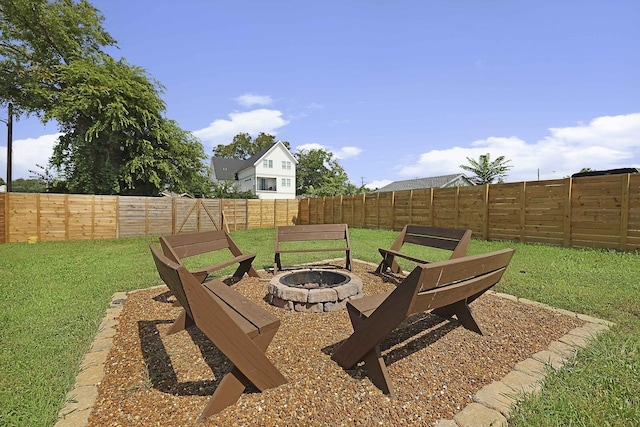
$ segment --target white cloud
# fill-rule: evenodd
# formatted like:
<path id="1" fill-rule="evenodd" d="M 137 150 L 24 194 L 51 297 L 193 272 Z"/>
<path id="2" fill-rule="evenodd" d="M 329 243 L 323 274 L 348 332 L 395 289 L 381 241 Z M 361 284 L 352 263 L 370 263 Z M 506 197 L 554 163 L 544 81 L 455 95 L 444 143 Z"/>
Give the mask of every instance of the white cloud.
<path id="1" fill-rule="evenodd" d="M 640 113 L 618 116 L 605 116 L 594 119 L 589 124 L 559 128 L 549 128 L 550 135 L 534 143 L 529 143 L 517 137 L 490 137 L 472 142 L 468 147 L 455 147 L 444 150 L 433 150 L 421 154 L 416 162 L 400 168 L 399 174 L 406 178 L 426 177 L 465 172 L 458 166 L 468 164 L 467 157 L 477 159 L 480 155 L 489 153 L 492 160 L 502 156 L 511 161 L 512 168 L 505 181 L 511 182 L 536 180 L 538 176 L 542 179 L 552 179 L 563 178 L 577 172 L 586 167 L 598 170 L 625 167 L 637 167 L 640 163 L 640 135 Z"/>
<path id="2" fill-rule="evenodd" d="M 323 150 L 332 153 L 336 159 L 341 160 L 358 157 L 363 151 L 362 149 L 357 147 L 351 146 L 346 146 L 336 149 L 316 143 L 311 143 L 305 144 L 295 147 L 298 152 L 304 150 Z"/>
<path id="3" fill-rule="evenodd" d="M 44 166 L 47 165 L 52 154 L 54 145 L 61 133 L 43 135 L 36 138 L 30 138 L 14 140 L 12 146 L 12 179 L 22 178 L 27 179 L 33 175 L 28 171 L 32 170 L 39 171 L 37 164 Z M 6 172 L 7 162 L 7 150 L 5 149 L 0 151 L 0 170 Z M 6 174 L 2 178 L 6 180 Z"/>
<path id="4" fill-rule="evenodd" d="M 232 142 L 234 136 L 240 133 L 248 133 L 253 136 L 257 136 L 261 131 L 270 134 L 275 134 L 278 129 L 288 124 L 290 122 L 283 119 L 281 110 L 259 109 L 245 112 L 235 112 L 229 114 L 229 120 L 221 119 L 216 120 L 207 127 L 193 132 L 195 136 L 201 140 L 206 149 L 207 146 L 211 148 L 218 144 L 228 144 Z"/>
<path id="5" fill-rule="evenodd" d="M 296 149 L 298 152 L 306 150 L 306 151 L 313 150 L 318 150 L 323 149 L 321 150 L 329 151 L 326 146 L 321 145 L 317 143 L 308 143 L 310 144 L 305 144 L 297 146 Z"/>
<path id="6" fill-rule="evenodd" d="M 572 143 L 581 146 L 588 146 L 602 144 L 609 146 L 632 148 L 640 146 L 640 113 L 633 113 L 635 114 L 612 116 L 605 116 L 599 117 L 593 120 L 587 125 L 582 124 L 574 127 L 558 128 L 550 128 L 552 138 Z"/>
<path id="7" fill-rule="evenodd" d="M 361 148 L 352 146 L 345 146 L 343 147 L 342 147 L 336 151 L 334 153 L 336 157 L 337 158 L 341 160 L 343 159 L 354 158 L 358 157 L 363 151 Z"/>
<path id="8" fill-rule="evenodd" d="M 394 181 L 388 180 L 377 180 L 369 183 L 365 184 L 365 187 L 371 189 L 378 189 L 383 187 L 393 182 Z"/>
<path id="9" fill-rule="evenodd" d="M 270 96 L 266 96 L 253 94 L 245 94 L 240 96 L 235 99 L 239 104 L 246 107 L 250 107 L 256 105 L 263 106 L 267 106 L 272 104 L 272 99 Z"/>

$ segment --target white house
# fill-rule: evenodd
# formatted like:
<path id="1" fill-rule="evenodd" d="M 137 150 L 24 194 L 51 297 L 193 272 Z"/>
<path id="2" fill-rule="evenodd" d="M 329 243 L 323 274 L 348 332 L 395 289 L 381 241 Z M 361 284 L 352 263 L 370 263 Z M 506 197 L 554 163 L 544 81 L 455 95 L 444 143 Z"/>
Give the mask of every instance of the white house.
<path id="1" fill-rule="evenodd" d="M 215 181 L 224 181 L 231 180 L 237 182 L 241 191 L 250 190 L 261 199 L 294 199 L 296 195 L 296 159 L 281 141 L 277 141 L 272 146 L 262 150 L 246 160 L 214 157 L 211 160 L 211 166 L 210 177 Z"/>

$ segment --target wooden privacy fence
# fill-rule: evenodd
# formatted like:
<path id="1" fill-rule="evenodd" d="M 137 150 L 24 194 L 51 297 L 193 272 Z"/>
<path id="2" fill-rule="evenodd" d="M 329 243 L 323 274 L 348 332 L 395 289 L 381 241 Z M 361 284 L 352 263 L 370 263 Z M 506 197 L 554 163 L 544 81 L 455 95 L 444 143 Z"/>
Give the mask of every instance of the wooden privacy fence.
<path id="1" fill-rule="evenodd" d="M 305 199 L 299 202 L 299 224 L 346 223 L 351 227 L 374 228 L 400 230 L 408 223 L 434 226 L 472 229 L 474 237 L 489 240 L 505 240 L 542 243 L 571 247 L 595 247 L 631 251 L 640 249 L 640 173 L 563 179 L 463 187 L 430 189 Z"/>
<path id="2" fill-rule="evenodd" d="M 203 199 L 152 197 L 80 195 L 41 193 L 0 193 L 0 243 L 57 240 L 74 240 L 127 237 L 150 235 L 165 235 L 221 229 L 239 229 L 272 228 L 281 225 L 291 225 L 297 222 L 298 200 L 218 199 Z"/>
<path id="3" fill-rule="evenodd" d="M 408 223 L 437 226 L 472 229 L 475 238 L 543 243 L 571 247 L 596 247 L 631 251 L 640 249 L 640 174 L 624 174 L 478 186 L 419 190 L 294 200 L 266 200 L 204 199 L 16 193 L 0 193 L 0 243 L 40 240 L 64 240 L 110 238 L 149 235 L 165 235 L 225 228 L 233 230 L 240 229 L 273 228 L 280 225 L 342 223 L 355 227 L 400 230 Z"/>

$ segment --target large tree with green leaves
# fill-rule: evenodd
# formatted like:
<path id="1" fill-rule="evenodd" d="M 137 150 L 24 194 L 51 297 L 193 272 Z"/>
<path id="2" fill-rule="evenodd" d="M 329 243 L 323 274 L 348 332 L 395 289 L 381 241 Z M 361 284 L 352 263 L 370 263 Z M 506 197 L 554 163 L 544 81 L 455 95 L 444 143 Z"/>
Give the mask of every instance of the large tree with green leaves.
<path id="1" fill-rule="evenodd" d="M 254 140 L 249 133 L 240 133 L 236 135 L 231 143 L 226 145 L 222 144 L 217 145 L 213 151 L 213 156 L 221 158 L 247 159 L 264 149 L 272 146 L 276 141 L 275 136 L 261 132 Z M 282 142 L 290 151 L 290 146 L 289 142 L 283 141 Z"/>
<path id="2" fill-rule="evenodd" d="M 316 197 L 354 194 L 358 192 L 357 187 L 349 182 L 348 176 L 346 172 L 338 162 L 332 153 L 322 149 L 312 149 L 308 150 L 302 150 L 294 154 L 297 160 L 296 175 L 296 194 L 304 196 L 318 196 Z"/>
<path id="3" fill-rule="evenodd" d="M 0 0 L 0 103 L 12 102 L 17 114 L 36 114 L 44 122 L 55 120 L 63 134 L 55 148 L 51 162 L 67 182 L 67 187 L 71 192 L 109 194 L 140 194 L 153 195 L 166 188 L 178 192 L 199 192 L 207 185 L 203 162 L 206 157 L 200 141 L 164 116 L 166 107 L 160 96 L 163 88 L 142 69 L 111 57 L 104 49 L 117 43 L 102 27 L 103 15 L 86 0 Z"/>
<path id="4" fill-rule="evenodd" d="M 488 153 L 484 155 L 480 155 L 478 160 L 468 157 L 467 156 L 468 165 L 459 165 L 462 169 L 475 174 L 470 178 L 476 185 L 493 183 L 496 179 L 500 182 L 502 182 L 511 168 L 510 161 L 505 159 L 505 156 L 499 156 L 493 161 L 490 160 L 490 154 Z"/>

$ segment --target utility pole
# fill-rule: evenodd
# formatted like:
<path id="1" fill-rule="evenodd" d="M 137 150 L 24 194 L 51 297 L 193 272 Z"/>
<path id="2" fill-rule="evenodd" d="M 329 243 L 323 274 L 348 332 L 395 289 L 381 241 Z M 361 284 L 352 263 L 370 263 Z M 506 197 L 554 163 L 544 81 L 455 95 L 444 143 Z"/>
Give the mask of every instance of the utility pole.
<path id="1" fill-rule="evenodd" d="M 7 192 L 12 192 L 12 125 L 13 107 L 12 103 L 8 103 L 7 136 Z"/>
<path id="2" fill-rule="evenodd" d="M 12 190 L 12 129 L 13 107 L 12 103 L 8 103 L 8 117 L 6 121 L 0 118 L 0 121 L 4 122 L 7 126 L 7 180 L 6 184 L 7 192 L 11 192 Z"/>

